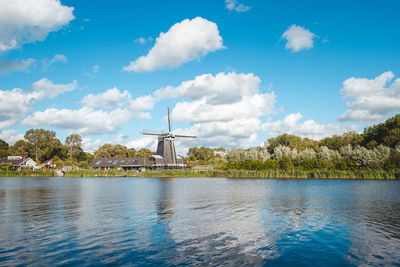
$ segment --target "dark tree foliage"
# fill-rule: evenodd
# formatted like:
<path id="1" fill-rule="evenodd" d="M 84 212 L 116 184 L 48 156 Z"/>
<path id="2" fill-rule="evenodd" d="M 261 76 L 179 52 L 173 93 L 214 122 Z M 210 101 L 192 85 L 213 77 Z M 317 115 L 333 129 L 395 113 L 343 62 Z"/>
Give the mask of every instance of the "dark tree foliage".
<path id="1" fill-rule="evenodd" d="M 272 154 L 275 148 L 280 145 L 287 146 L 293 149 L 297 149 L 299 151 L 303 150 L 306 148 L 311 148 L 315 150 L 317 150 L 318 146 L 318 142 L 314 140 L 307 138 L 302 138 L 294 135 L 284 134 L 282 135 L 275 137 L 277 138 L 272 138 L 268 140 L 268 152 Z"/>
<path id="2" fill-rule="evenodd" d="M 8 149 L 9 147 L 8 143 L 3 140 L 0 139 L 0 159 L 4 158 L 8 156 Z"/>
<path id="3" fill-rule="evenodd" d="M 393 148 L 400 144 L 400 114 L 393 117 L 382 123 L 369 127 L 364 130 L 364 136 L 363 145 L 369 144 L 374 141 L 375 141 L 377 145 L 382 144 L 389 147 Z"/>
<path id="4" fill-rule="evenodd" d="M 333 150 L 339 150 L 341 146 L 352 145 L 353 147 L 361 144 L 362 143 L 364 138 L 362 134 L 359 134 L 355 132 L 346 132 L 342 136 L 336 135 L 331 136 L 333 137 L 328 137 L 323 139 L 319 142 L 319 146 L 325 146 Z"/>
<path id="5" fill-rule="evenodd" d="M 190 160 L 192 161 L 196 161 L 198 160 L 206 162 L 211 159 L 215 157 L 213 149 L 204 147 L 193 147 L 189 149 L 188 154 Z"/>
<path id="6" fill-rule="evenodd" d="M 10 146 L 8 151 L 8 155 L 13 156 L 31 157 L 31 158 L 33 157 L 30 152 L 30 148 L 28 143 L 26 141 L 22 140 L 17 140 L 14 145 Z"/>

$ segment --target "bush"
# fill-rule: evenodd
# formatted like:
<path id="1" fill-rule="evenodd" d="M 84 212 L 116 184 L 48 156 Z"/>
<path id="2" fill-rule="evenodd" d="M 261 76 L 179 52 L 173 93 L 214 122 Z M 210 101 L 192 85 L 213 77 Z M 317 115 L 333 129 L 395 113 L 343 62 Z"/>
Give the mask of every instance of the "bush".
<path id="1" fill-rule="evenodd" d="M 284 156 L 280 162 L 280 168 L 283 170 L 287 170 L 285 171 L 292 170 L 294 169 L 294 166 L 290 158 L 286 156 Z"/>
<path id="2" fill-rule="evenodd" d="M 264 167 L 264 169 L 269 170 L 278 170 L 280 166 L 278 161 L 275 159 L 269 159 L 265 161 L 263 165 Z"/>

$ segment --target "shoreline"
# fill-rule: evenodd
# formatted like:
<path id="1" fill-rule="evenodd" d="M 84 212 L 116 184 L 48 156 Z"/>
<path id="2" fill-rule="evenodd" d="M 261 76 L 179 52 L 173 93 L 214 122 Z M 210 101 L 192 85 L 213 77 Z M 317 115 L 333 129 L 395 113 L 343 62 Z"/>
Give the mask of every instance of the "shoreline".
<path id="1" fill-rule="evenodd" d="M 44 171 L 0 171 L 0 177 L 65 177 L 84 178 L 82 177 L 103 178 L 148 177 L 167 178 L 221 178 L 274 179 L 341 179 L 364 180 L 400 180 L 400 170 L 384 171 L 386 170 L 359 170 L 355 171 L 345 170 L 293 170 L 288 171 L 278 170 L 265 170 L 261 171 L 253 170 L 211 170 L 205 171 L 183 170 L 172 170 L 152 171 L 148 170 L 144 172 L 140 173 L 127 172 L 115 170 L 104 171 L 96 170 L 77 170 L 66 172 L 64 176 L 57 176 L 55 171 L 50 170 Z"/>

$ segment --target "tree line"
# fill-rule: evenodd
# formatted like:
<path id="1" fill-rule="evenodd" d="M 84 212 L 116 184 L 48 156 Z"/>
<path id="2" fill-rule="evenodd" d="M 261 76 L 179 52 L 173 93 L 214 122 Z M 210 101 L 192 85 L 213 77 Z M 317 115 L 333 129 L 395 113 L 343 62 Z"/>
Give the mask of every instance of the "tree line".
<path id="1" fill-rule="evenodd" d="M 395 169 L 400 169 L 400 113 L 382 123 L 365 128 L 363 133 L 347 132 L 342 135 L 335 135 L 318 141 L 293 135 L 285 134 L 267 140 L 263 146 L 246 149 L 233 148 L 227 151 L 223 148 L 191 147 L 185 160 L 189 166 L 198 165 L 206 165 L 224 169 L 273 170 L 289 170 L 296 169 L 309 170 L 314 169 L 341 170 L 376 169 L 390 170 Z M 133 148 L 128 148 L 122 145 L 105 144 L 92 154 L 84 152 L 82 148 L 82 137 L 77 134 L 70 134 L 63 143 L 57 138 L 55 132 L 42 129 L 30 129 L 25 134 L 23 139 L 10 146 L 4 141 L 0 139 L 0 158 L 15 156 L 30 157 L 39 163 L 51 159 L 57 166 L 72 165 L 87 168 L 93 158 L 114 158 L 137 157 L 147 157 L 153 154 L 149 149 L 143 148 L 137 151 Z"/>
<path id="2" fill-rule="evenodd" d="M 82 146 L 82 137 L 77 134 L 69 134 L 63 143 L 56 137 L 56 133 L 53 131 L 42 129 L 30 129 L 25 134 L 23 139 L 17 141 L 11 146 L 5 141 L 0 139 L 0 159 L 5 158 L 8 156 L 16 156 L 29 157 L 39 163 L 50 160 L 59 167 L 66 165 L 71 166 L 76 166 L 82 168 L 88 168 L 91 161 L 95 158 L 114 158 L 137 157 L 144 157 L 151 156 L 152 152 L 148 149 L 142 149 L 137 151 L 133 148 L 128 148 L 125 146 L 119 145 L 105 144 L 102 146 L 92 154 L 83 151 Z"/>
<path id="3" fill-rule="evenodd" d="M 203 147 L 190 149 L 188 155 L 188 162 L 193 165 L 199 164 L 206 165 L 211 165 L 217 168 L 230 169 L 265 170 L 291 170 L 295 169 L 306 170 L 318 169 L 331 170 L 385 169 L 384 170 L 400 169 L 400 114 L 384 122 L 364 129 L 364 133 L 347 132 L 342 135 L 335 135 L 318 141 L 307 138 L 303 138 L 293 135 L 285 134 L 269 139 L 260 147 L 254 147 L 247 149 L 241 149 L 235 148 L 228 150 L 224 156 L 215 153 L 213 149 Z"/>

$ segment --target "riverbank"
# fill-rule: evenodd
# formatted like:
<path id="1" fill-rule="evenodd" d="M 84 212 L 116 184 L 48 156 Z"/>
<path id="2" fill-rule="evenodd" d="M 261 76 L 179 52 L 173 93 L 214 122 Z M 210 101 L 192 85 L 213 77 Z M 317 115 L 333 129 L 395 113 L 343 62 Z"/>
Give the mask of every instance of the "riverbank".
<path id="1" fill-rule="evenodd" d="M 308 170 L 310 171 L 298 170 L 285 171 L 281 170 L 264 170 L 260 171 L 250 170 L 210 170 L 206 171 L 184 170 L 176 170 L 148 171 L 141 173 L 130 172 L 119 170 L 106 170 L 108 171 L 89 169 L 91 170 L 75 170 L 65 173 L 64 177 L 163 177 L 167 178 L 178 177 L 208 177 L 245 178 L 280 178 L 313 179 L 388 179 L 392 180 L 396 179 L 400 179 L 400 170 L 389 171 L 379 170 L 359 170 L 355 171 L 343 170 Z M 0 171 L 0 177 L 53 177 L 57 176 L 54 170 L 40 170 L 36 171 Z"/>

